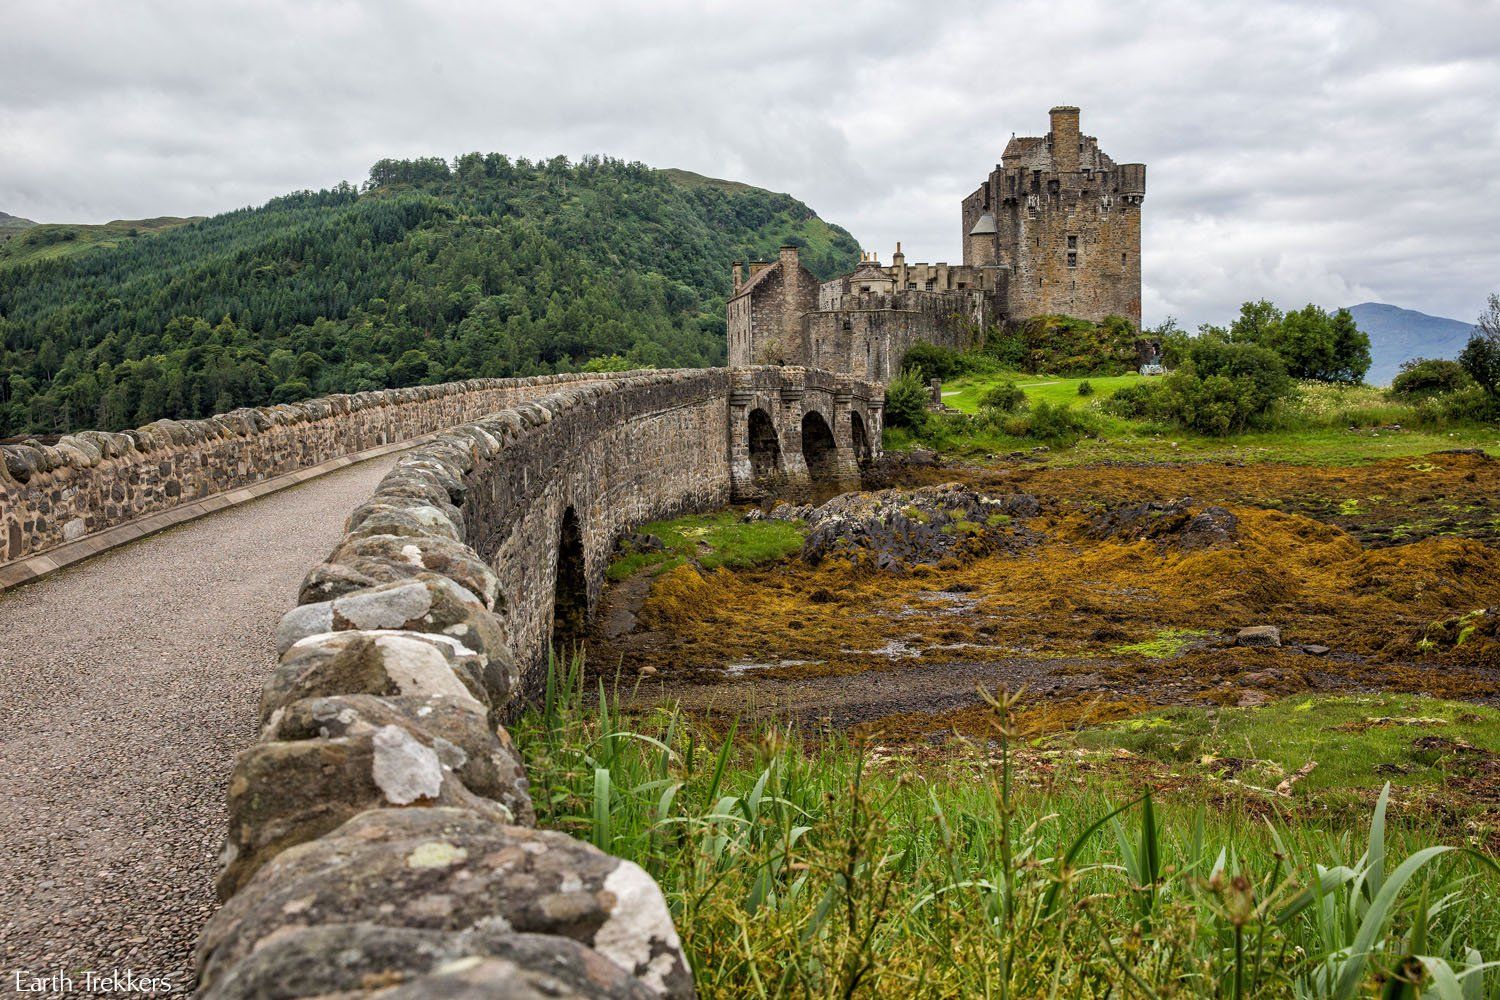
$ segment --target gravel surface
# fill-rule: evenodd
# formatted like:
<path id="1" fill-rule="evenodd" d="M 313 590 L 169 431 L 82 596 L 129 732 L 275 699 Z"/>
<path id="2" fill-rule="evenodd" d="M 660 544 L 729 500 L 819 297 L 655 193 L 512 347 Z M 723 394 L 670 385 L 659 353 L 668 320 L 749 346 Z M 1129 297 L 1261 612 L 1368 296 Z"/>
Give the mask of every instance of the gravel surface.
<path id="1" fill-rule="evenodd" d="M 202 925 L 215 907 L 212 884 L 225 827 L 225 787 L 235 754 L 253 740 L 260 685 L 274 663 L 271 635 L 279 616 L 291 606 L 303 573 L 336 544 L 347 513 L 370 494 L 396 458 L 385 455 L 123 547 L 0 596 L 0 996 L 16 991 L 16 970 L 43 978 L 61 971 L 84 994 L 83 970 L 134 972 L 137 977 L 167 977 L 178 995 L 192 988 L 192 948 Z"/>

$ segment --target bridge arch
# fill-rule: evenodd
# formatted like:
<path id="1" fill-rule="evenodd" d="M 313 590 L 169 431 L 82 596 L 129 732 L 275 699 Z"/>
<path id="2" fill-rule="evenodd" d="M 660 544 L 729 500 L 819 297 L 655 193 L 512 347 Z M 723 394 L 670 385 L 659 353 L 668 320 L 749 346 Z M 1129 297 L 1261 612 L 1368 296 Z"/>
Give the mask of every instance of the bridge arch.
<path id="1" fill-rule="evenodd" d="M 827 420 L 818 410 L 809 409 L 802 417 L 800 430 L 803 456 L 811 482 L 816 485 L 837 482 L 841 477 L 839 448 L 832 429 Z"/>
<path id="2" fill-rule="evenodd" d="M 784 464 L 779 437 L 771 416 L 764 408 L 755 407 L 748 413 L 747 424 L 749 458 L 752 478 L 756 487 L 768 491 L 774 491 L 784 474 Z"/>
<path id="3" fill-rule="evenodd" d="M 869 465 L 872 459 L 872 450 L 868 433 L 866 429 L 864 419 L 858 410 L 851 410 L 849 418 L 850 428 L 851 447 L 858 465 L 863 468 Z"/>
<path id="4" fill-rule="evenodd" d="M 569 505 L 563 511 L 558 530 L 555 555 L 550 646 L 560 663 L 565 662 L 579 650 L 585 638 L 588 618 L 589 596 L 587 562 L 582 529 L 575 507 Z"/>

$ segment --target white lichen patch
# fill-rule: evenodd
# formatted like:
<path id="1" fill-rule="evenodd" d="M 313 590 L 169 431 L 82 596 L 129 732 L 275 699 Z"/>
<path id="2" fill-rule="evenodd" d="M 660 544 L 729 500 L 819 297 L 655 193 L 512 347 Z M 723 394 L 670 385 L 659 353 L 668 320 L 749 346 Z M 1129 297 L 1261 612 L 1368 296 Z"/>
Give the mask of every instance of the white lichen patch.
<path id="1" fill-rule="evenodd" d="M 359 592 L 334 600 L 333 607 L 338 615 L 352 623 L 357 628 L 391 628 L 419 619 L 432 608 L 432 595 L 420 581 L 382 590 Z"/>
<path id="2" fill-rule="evenodd" d="M 681 958 L 680 943 L 664 898 L 655 881 L 640 867 L 624 860 L 605 879 L 603 889 L 615 896 L 616 902 L 607 920 L 594 935 L 593 948 L 636 976 L 657 993 L 665 993 L 667 977 Z"/>
<path id="3" fill-rule="evenodd" d="M 401 557 L 408 563 L 415 566 L 424 566 L 422 549 L 415 545 L 408 544 L 402 547 L 400 551 Z"/>
<path id="4" fill-rule="evenodd" d="M 443 780 L 443 768 L 436 752 L 419 742 L 399 726 L 387 725 L 378 729 L 372 739 L 374 749 L 373 780 L 387 800 L 396 805 L 406 805 L 423 798 L 436 798 L 440 793 Z"/>
<path id="5" fill-rule="evenodd" d="M 412 637 L 396 635 L 383 635 L 376 639 L 376 645 L 382 654 L 382 661 L 387 673 L 403 694 L 430 695 L 445 695 L 476 706 L 478 702 L 454 672 L 442 650 L 431 643 Z"/>
<path id="6" fill-rule="evenodd" d="M 405 862 L 407 867 L 417 869 L 445 868 L 462 862 L 467 859 L 468 853 L 465 849 L 443 841 L 431 841 L 420 845 L 408 855 Z"/>

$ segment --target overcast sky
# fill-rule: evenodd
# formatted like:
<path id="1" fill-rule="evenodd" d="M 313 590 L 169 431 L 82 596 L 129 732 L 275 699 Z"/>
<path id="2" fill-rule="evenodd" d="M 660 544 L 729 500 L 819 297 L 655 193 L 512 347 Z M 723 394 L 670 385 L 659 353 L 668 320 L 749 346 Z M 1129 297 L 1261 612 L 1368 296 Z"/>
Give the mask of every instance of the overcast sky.
<path id="1" fill-rule="evenodd" d="M 1146 323 L 1174 314 L 1188 325 L 1225 318 L 1246 297 L 1331 306 L 1374 299 L 1470 321 L 1500 282 L 1500 0 L 1366 0 L 1359 2 L 1048 0 L 1015 3 L 546 0 L 470 2 L 96 2 L 4 0 L 0 4 L 0 211 L 49 222 L 217 213 L 297 189 L 361 180 L 377 158 L 496 150 L 531 157 L 601 153 L 720 176 L 794 194 L 886 258 L 899 238 L 910 260 L 960 260 L 958 202 L 992 170 L 1010 134 L 1044 134 L 1050 105 L 1080 104 L 1084 127 L 1116 161 L 1148 163 L 1144 226 Z"/>

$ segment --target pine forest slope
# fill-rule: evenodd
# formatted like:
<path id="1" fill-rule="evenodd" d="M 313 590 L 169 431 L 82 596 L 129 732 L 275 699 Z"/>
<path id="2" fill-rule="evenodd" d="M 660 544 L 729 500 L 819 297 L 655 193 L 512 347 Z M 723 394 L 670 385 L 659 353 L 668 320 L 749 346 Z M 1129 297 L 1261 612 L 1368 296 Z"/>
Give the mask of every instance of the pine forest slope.
<path id="1" fill-rule="evenodd" d="M 807 266 L 822 278 L 847 269 L 858 259 L 855 240 L 788 195 L 602 157 L 538 162 L 469 153 L 449 163 L 437 158 L 376 163 L 365 186 L 300 192 L 110 247 L 0 269 L 0 436 L 85 428 L 123 429 L 163 417 L 184 418 L 315 395 L 483 376 L 499 377 L 573 370 L 596 358 L 609 365 L 704 366 L 724 361 L 724 307 L 731 260 L 770 259 L 784 242 L 800 246 Z"/>

